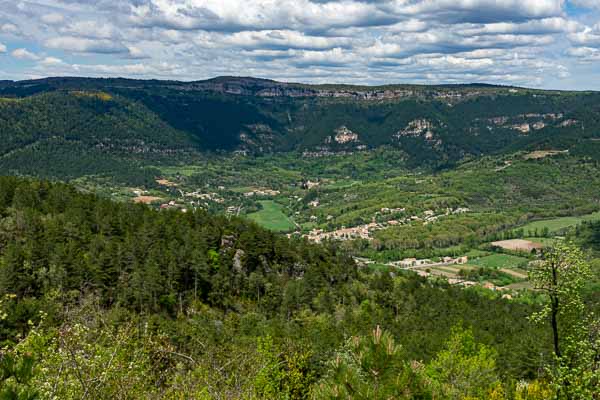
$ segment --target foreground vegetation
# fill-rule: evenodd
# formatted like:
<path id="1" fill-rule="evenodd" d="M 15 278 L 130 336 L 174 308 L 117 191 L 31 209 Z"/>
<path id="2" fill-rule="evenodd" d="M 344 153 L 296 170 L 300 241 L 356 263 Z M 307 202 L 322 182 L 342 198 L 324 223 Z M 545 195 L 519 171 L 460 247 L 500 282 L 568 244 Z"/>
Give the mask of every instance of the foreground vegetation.
<path id="1" fill-rule="evenodd" d="M 0 178 L 0 290 L 1 396 L 12 399 L 59 398 L 325 398 L 381 399 L 395 398 L 508 399 L 589 399 L 598 394 L 598 361 L 597 323 L 573 324 L 587 319 L 598 306 L 594 293 L 584 290 L 590 273 L 583 255 L 572 248 L 560 248 L 543 266 L 560 266 L 558 286 L 547 280 L 547 267 L 540 267 L 534 280 L 550 293 L 523 292 L 518 299 L 504 299 L 500 294 L 476 288 L 465 289 L 395 271 L 362 269 L 334 245 L 318 246 L 299 239 L 289 240 L 239 219 L 212 216 L 204 212 L 155 211 L 145 206 L 114 202 L 81 193 L 69 186 L 31 180 Z M 561 335 L 559 352 L 548 320 L 554 314 Z M 579 235 L 580 244 L 593 249 L 587 235 Z M 555 297 L 561 306 L 553 308 Z"/>

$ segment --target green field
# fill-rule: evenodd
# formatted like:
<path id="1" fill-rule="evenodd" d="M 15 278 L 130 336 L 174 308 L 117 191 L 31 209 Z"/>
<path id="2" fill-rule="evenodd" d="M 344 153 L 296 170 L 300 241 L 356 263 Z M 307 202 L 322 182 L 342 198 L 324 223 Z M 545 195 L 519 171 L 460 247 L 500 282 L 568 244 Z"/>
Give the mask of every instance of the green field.
<path id="1" fill-rule="evenodd" d="M 502 269 L 503 268 L 516 268 L 521 266 L 528 262 L 527 258 L 504 254 L 493 254 L 491 255 L 472 260 L 469 261 L 469 264 L 481 267 Z"/>
<path id="2" fill-rule="evenodd" d="M 471 259 L 488 256 L 490 253 L 489 251 L 485 251 L 477 249 L 472 249 L 464 255 L 468 256 L 470 260 Z"/>
<path id="3" fill-rule="evenodd" d="M 600 212 L 596 212 L 591 214 L 575 217 L 564 217 L 546 220 L 543 220 L 532 222 L 522 227 L 525 233 L 529 232 L 533 232 L 537 229 L 538 233 L 539 232 L 546 228 L 551 232 L 556 232 L 562 229 L 577 225 L 585 221 L 600 221 Z"/>
<path id="4" fill-rule="evenodd" d="M 187 177 L 189 177 L 195 174 L 202 173 L 206 167 L 198 165 L 180 165 L 176 166 L 164 166 L 156 167 L 164 174 L 168 176 L 181 175 Z"/>
<path id="5" fill-rule="evenodd" d="M 283 207 L 279 204 L 271 200 L 264 200 L 259 202 L 262 208 L 260 211 L 247 215 L 247 217 L 267 229 L 279 232 L 288 232 L 295 228 L 294 222 L 282 211 Z"/>

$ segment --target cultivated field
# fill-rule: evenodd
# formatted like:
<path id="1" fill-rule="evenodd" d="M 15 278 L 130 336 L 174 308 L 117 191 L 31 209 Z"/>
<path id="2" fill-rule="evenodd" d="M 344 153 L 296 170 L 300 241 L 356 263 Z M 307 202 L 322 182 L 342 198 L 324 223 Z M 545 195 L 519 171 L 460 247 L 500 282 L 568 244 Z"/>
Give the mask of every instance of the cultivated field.
<path id="1" fill-rule="evenodd" d="M 139 203 L 148 204 L 160 201 L 162 200 L 162 198 L 153 196 L 139 196 L 135 198 L 132 200 L 136 203 Z"/>
<path id="2" fill-rule="evenodd" d="M 539 249 L 543 247 L 542 243 L 538 243 L 527 240 L 521 239 L 510 239 L 512 240 L 507 240 L 492 242 L 491 245 L 499 247 L 507 250 L 518 251 L 524 251 L 529 252 L 535 249 Z"/>
<path id="3" fill-rule="evenodd" d="M 568 153 L 568 150 L 539 150 L 527 154 L 523 157 L 526 159 L 541 159 L 549 156 L 553 156 L 555 155 Z"/>

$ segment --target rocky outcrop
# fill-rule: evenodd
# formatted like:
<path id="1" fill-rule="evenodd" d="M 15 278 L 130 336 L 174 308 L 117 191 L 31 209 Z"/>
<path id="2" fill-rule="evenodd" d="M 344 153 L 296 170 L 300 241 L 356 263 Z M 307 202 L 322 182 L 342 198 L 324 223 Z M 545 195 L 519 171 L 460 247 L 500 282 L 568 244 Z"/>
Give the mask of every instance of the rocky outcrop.
<path id="1" fill-rule="evenodd" d="M 395 134 L 394 137 L 398 138 L 405 137 L 423 137 L 427 140 L 432 140 L 434 136 L 433 131 L 433 123 L 426 119 L 415 119 L 417 120 L 410 121 L 406 127 Z"/>
<path id="2" fill-rule="evenodd" d="M 523 134 L 525 134 L 529 133 L 531 129 L 529 124 L 527 123 L 524 123 L 520 124 L 516 124 L 510 127 L 513 129 L 518 131 Z"/>
<path id="3" fill-rule="evenodd" d="M 235 272 L 240 274 L 244 272 L 244 269 L 242 260 L 245 255 L 244 251 L 240 249 L 237 249 L 233 258 L 233 269 Z"/>
<path id="4" fill-rule="evenodd" d="M 341 126 L 334 131 L 335 135 L 333 138 L 337 144 L 343 144 L 355 142 L 359 142 L 359 135 L 349 129 L 345 126 Z"/>

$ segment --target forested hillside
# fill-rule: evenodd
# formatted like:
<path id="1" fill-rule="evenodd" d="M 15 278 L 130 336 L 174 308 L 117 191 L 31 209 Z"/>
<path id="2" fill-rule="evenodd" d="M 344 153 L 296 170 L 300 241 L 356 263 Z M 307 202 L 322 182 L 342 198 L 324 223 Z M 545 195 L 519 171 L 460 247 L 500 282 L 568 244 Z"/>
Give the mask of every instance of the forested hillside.
<path id="1" fill-rule="evenodd" d="M 123 175 L 125 169 L 167 159 L 183 160 L 203 152 L 230 151 L 259 154 L 296 150 L 310 157 L 361 151 L 385 145 L 402 150 L 404 162 L 409 166 L 446 167 L 473 156 L 537 149 L 571 149 L 587 156 L 597 157 L 599 141 L 589 141 L 597 138 L 600 131 L 600 95 L 592 92 L 555 92 L 481 85 L 445 86 L 415 86 L 403 85 L 378 87 L 318 86 L 287 84 L 249 78 L 225 78 L 196 82 L 142 81 L 119 79 L 51 78 L 37 81 L 3 82 L 0 86 L 0 131 L 5 139 L 0 147 L 0 169 L 22 174 L 32 174 L 39 170 L 49 177 L 71 178 L 85 174 Z M 138 171 L 137 182 L 142 181 L 144 174 Z M 51 166 L 45 171 L 41 165 Z"/>
<path id="2" fill-rule="evenodd" d="M 110 202 L 57 183 L 8 177 L 0 179 L 0 395 L 10 399 L 69 398 L 192 398 L 385 399 L 394 398 L 549 399 L 564 381 L 581 392 L 580 399 L 590 396 L 597 384 L 597 368 L 588 359 L 587 345 L 577 341 L 578 358 L 569 359 L 582 378 L 554 374 L 551 333 L 546 323 L 536 323 L 527 317 L 542 309 L 546 298 L 530 291 L 513 300 L 478 288 L 466 289 L 407 273 L 360 267 L 333 245 L 313 245 L 302 239 L 289 240 L 243 220 L 210 215 L 204 212 L 156 211 L 145 206 Z M 559 325 L 568 332 L 573 313 L 562 312 Z M 575 250 L 565 260 L 581 263 Z M 575 282 L 572 294 L 581 289 Z"/>
<path id="3" fill-rule="evenodd" d="M 0 81 L 0 176 L 0 196 L 0 399 L 382 399 L 597 399 L 600 387 L 599 246 L 600 94 L 591 92 L 557 92 L 485 85 L 430 86 L 394 85 L 375 87 L 289 84 L 257 79 L 228 77 L 196 82 L 61 78 L 16 82 Z M 512 246 L 525 242 L 526 252 Z"/>

